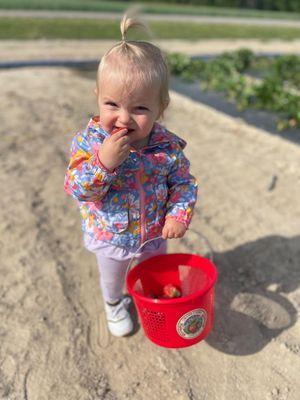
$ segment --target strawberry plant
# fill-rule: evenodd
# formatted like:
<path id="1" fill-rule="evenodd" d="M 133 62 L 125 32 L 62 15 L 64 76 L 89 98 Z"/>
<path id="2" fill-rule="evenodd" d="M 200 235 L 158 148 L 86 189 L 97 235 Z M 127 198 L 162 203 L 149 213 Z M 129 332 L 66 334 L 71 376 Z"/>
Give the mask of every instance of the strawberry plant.
<path id="1" fill-rule="evenodd" d="M 299 91 L 300 79 L 300 57 L 293 55 L 276 57 L 272 59 L 260 56 L 255 56 L 250 50 L 242 49 L 235 52 L 230 52 L 224 53 L 214 59 L 206 61 L 191 59 L 190 57 L 177 53 L 169 56 L 169 66 L 172 73 L 186 80 L 199 80 L 201 89 L 218 91 L 224 93 L 230 101 L 235 101 L 239 109 L 250 107 L 272 111 L 278 113 L 280 118 L 278 122 L 278 129 L 295 128 L 300 128 L 300 95 Z M 261 81 L 254 80 L 247 74 L 251 72 L 261 76 Z"/>
<path id="2" fill-rule="evenodd" d="M 286 56 L 282 56 L 276 59 L 272 66 L 272 70 L 271 71 L 272 75 L 276 76 L 280 80 L 286 81 L 293 85 L 299 88 L 300 84 L 300 57 L 293 55 L 288 55 Z"/>

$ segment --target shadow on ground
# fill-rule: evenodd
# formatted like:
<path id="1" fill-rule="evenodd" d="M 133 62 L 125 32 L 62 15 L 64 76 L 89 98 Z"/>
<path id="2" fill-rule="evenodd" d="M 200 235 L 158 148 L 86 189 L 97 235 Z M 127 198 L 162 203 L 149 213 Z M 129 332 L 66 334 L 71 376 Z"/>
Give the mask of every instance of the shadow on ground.
<path id="1" fill-rule="evenodd" d="M 300 235 L 293 238 L 286 238 L 279 236 L 271 236 L 244 244 L 228 252 L 214 254 L 214 261 L 217 266 L 219 274 L 216 290 L 214 329 L 206 340 L 209 345 L 225 353 L 235 355 L 247 355 L 255 353 L 263 349 L 270 341 L 295 324 L 297 317 L 297 311 L 293 305 L 287 298 L 289 293 L 293 292 L 299 287 L 300 279 L 299 265 L 300 261 Z"/>

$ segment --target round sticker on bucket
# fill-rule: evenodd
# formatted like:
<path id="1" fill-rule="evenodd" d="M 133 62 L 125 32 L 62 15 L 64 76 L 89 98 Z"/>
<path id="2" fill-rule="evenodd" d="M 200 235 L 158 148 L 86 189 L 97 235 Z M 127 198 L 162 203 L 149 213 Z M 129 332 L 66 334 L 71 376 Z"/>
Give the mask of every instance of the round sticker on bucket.
<path id="1" fill-rule="evenodd" d="M 204 328 L 206 323 L 207 315 L 206 311 L 203 309 L 195 309 L 185 314 L 178 320 L 176 328 L 179 335 L 186 339 L 192 339 L 200 335 Z"/>

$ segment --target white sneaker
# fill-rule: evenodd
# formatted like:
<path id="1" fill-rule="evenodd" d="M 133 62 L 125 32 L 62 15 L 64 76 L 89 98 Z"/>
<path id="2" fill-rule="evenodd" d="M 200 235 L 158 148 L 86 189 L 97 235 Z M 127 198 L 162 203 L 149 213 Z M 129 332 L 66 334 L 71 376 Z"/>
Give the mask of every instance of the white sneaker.
<path id="1" fill-rule="evenodd" d="M 105 303 L 105 308 L 108 325 L 109 330 L 113 336 L 121 337 L 127 335 L 133 330 L 133 323 L 130 315 L 127 310 L 132 300 L 128 297 L 124 297 L 117 305 L 112 305 Z"/>

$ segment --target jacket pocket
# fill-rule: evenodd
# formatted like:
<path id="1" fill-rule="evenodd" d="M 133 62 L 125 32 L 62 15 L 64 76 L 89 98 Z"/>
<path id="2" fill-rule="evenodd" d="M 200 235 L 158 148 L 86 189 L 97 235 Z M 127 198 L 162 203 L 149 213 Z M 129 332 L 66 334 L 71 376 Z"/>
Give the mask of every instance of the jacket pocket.
<path id="1" fill-rule="evenodd" d="M 120 233 L 126 231 L 128 227 L 129 222 L 128 211 L 122 211 L 118 212 L 107 212 L 101 219 L 101 223 L 103 230 L 105 230 L 114 233 Z"/>

